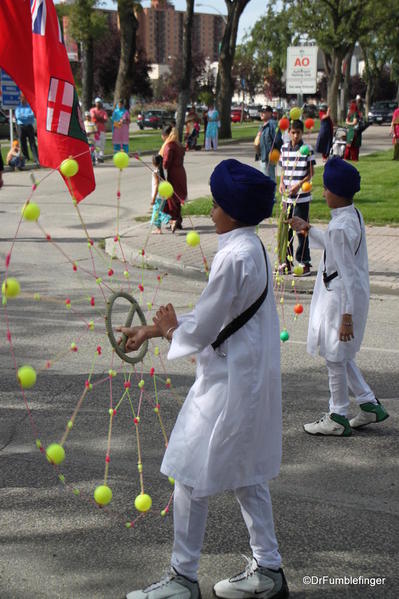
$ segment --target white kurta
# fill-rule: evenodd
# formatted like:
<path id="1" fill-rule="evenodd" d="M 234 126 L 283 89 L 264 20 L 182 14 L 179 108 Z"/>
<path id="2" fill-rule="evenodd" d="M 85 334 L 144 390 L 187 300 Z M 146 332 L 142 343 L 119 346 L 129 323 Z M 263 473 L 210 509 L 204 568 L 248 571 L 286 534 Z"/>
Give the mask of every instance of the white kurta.
<path id="1" fill-rule="evenodd" d="M 174 334 L 168 356 L 169 360 L 197 353 L 197 368 L 196 379 L 190 390 L 173 429 L 161 468 L 162 472 L 193 488 L 195 496 L 208 496 L 223 490 L 263 483 L 278 475 L 281 459 L 281 389 L 279 323 L 274 298 L 271 266 L 268 262 L 269 288 L 267 297 L 255 315 L 215 351 L 211 346 L 221 329 L 249 307 L 263 292 L 266 282 L 266 266 L 260 242 L 253 227 L 245 227 L 219 236 L 219 249 L 213 261 L 208 284 L 193 311 L 179 319 L 179 325 Z"/>
<path id="2" fill-rule="evenodd" d="M 326 269 L 328 276 L 337 270 L 338 276 L 329 283 L 329 291 L 325 286 L 323 280 L 324 260 L 320 262 L 310 310 L 307 346 L 308 352 L 313 355 L 319 354 L 328 360 L 334 362 L 353 359 L 360 348 L 366 325 L 370 292 L 366 238 L 363 217 L 360 224 L 354 205 L 331 210 L 331 220 L 325 232 L 311 226 L 309 233 L 310 247 L 326 249 Z M 339 330 L 344 312 L 352 315 L 354 332 L 354 339 L 348 342 L 339 341 Z M 358 252 L 355 254 L 361 238 L 361 242 Z"/>

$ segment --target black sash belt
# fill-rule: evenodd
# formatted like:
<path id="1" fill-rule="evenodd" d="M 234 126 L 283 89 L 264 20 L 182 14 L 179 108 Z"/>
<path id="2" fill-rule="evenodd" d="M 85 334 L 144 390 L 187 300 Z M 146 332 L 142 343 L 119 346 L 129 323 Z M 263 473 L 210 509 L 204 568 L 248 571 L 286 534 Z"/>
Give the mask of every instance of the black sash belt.
<path id="1" fill-rule="evenodd" d="M 336 271 L 329 275 L 327 275 L 326 266 L 326 250 L 324 250 L 323 259 L 324 261 L 323 280 L 326 289 L 328 289 L 328 284 L 334 279 L 338 276 L 338 272 Z M 358 216 L 360 227 L 360 240 L 357 248 L 355 252 L 356 256 L 358 252 L 359 251 L 362 240 L 362 234 L 361 221 L 359 211 L 355 208 L 357 216 Z"/>
<path id="2" fill-rule="evenodd" d="M 242 313 L 234 319 L 225 327 L 221 331 L 214 342 L 211 345 L 215 351 L 224 341 L 247 323 L 258 310 L 266 298 L 268 291 L 268 264 L 265 250 L 262 242 L 260 241 L 265 259 L 266 269 L 266 286 L 260 297 L 248 308 Z"/>

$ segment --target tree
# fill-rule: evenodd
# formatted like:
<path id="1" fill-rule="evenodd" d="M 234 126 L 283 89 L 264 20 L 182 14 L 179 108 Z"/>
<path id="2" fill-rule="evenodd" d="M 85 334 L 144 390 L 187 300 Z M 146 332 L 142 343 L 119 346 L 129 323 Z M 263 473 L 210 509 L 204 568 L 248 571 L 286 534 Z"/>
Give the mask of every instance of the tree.
<path id="1" fill-rule="evenodd" d="M 372 0 L 289 0 L 292 10 L 291 14 L 294 27 L 301 33 L 307 34 L 310 38 L 316 40 L 317 44 L 323 53 L 325 70 L 328 79 L 327 100 L 331 110 L 332 119 L 337 122 L 338 94 L 342 73 L 342 63 L 344 58 L 358 39 L 361 29 L 366 22 L 364 16 Z"/>
<path id="2" fill-rule="evenodd" d="M 190 95 L 190 91 L 192 75 L 192 34 L 194 15 L 194 0 L 186 0 L 186 11 L 184 21 L 183 48 L 183 54 L 182 75 L 179 82 L 179 90 L 176 125 L 180 142 L 182 140 L 186 109 Z"/>
<path id="3" fill-rule="evenodd" d="M 250 0 L 225 0 L 227 11 L 227 20 L 224 33 L 221 44 L 217 82 L 217 101 L 220 114 L 221 127 L 220 134 L 220 138 L 231 138 L 231 103 L 234 92 L 234 79 L 232 75 L 232 69 L 234 61 L 239 20 L 242 13 Z"/>
<path id="4" fill-rule="evenodd" d="M 104 14 L 97 10 L 95 10 L 98 5 L 98 0 L 75 0 L 75 2 L 67 7 L 63 8 L 62 12 L 68 16 L 70 20 L 70 33 L 75 40 L 79 43 L 81 64 L 81 69 L 82 91 L 81 97 L 83 110 L 88 110 L 92 104 L 93 96 L 93 59 L 94 55 L 93 46 L 95 39 L 101 39 L 105 33 L 106 27 L 106 18 Z"/>
<path id="5" fill-rule="evenodd" d="M 247 45 L 244 44 L 237 46 L 232 72 L 233 77 L 235 80 L 237 88 L 242 91 L 243 100 L 244 102 L 246 93 L 251 99 L 263 86 L 263 70 L 260 63 Z"/>
<path id="6" fill-rule="evenodd" d="M 136 46 L 136 35 L 138 27 L 138 20 L 136 16 L 136 12 L 141 9 L 141 3 L 133 0 L 117 0 L 118 20 L 120 35 L 120 48 L 121 46 L 119 65 L 114 94 L 114 101 L 115 105 L 121 98 L 128 104 L 130 97 L 134 90 L 135 68 Z"/>

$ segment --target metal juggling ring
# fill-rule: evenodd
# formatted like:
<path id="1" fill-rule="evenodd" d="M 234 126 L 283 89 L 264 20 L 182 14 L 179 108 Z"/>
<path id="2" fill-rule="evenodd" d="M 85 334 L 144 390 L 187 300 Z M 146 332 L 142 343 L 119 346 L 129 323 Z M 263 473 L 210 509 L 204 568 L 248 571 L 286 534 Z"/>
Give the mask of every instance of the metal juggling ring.
<path id="1" fill-rule="evenodd" d="M 148 340 L 146 340 L 135 355 L 126 355 L 126 348 L 127 336 L 123 334 L 119 345 L 116 339 L 113 331 L 112 320 L 112 311 L 115 300 L 119 298 L 124 298 L 131 304 L 129 312 L 124 325 L 126 327 L 130 327 L 132 323 L 135 313 L 138 315 L 141 325 L 145 326 L 147 324 L 144 313 L 138 303 L 130 294 L 121 291 L 112 294 L 107 302 L 107 307 L 105 321 L 106 329 L 109 340 L 112 346 L 119 357 L 126 362 L 131 364 L 135 364 L 143 360 L 148 349 Z"/>

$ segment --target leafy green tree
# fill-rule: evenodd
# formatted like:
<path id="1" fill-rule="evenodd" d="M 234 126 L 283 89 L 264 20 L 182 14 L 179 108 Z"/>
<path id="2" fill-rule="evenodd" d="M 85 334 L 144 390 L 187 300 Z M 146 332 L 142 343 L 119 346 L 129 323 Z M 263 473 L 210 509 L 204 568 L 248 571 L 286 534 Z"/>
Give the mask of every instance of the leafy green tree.
<path id="1" fill-rule="evenodd" d="M 182 67 L 181 76 L 179 79 L 178 91 L 179 89 L 176 125 L 178 133 L 179 139 L 182 140 L 186 109 L 190 97 L 190 93 L 192 78 L 192 36 L 194 17 L 194 0 L 186 0 L 186 11 L 184 19 L 183 48 Z"/>
<path id="2" fill-rule="evenodd" d="M 221 44 L 217 82 L 217 102 L 220 113 L 221 128 L 220 133 L 221 138 L 231 138 L 231 103 L 234 92 L 235 82 L 232 72 L 235 54 L 238 28 L 240 17 L 246 6 L 249 4 L 250 0 L 225 0 L 227 11 L 227 20 L 224 33 Z"/>
<path id="3" fill-rule="evenodd" d="M 245 97 L 248 93 L 249 98 L 253 98 L 255 94 L 263 89 L 263 81 L 264 83 L 263 72 L 260 63 L 253 54 L 251 49 L 246 45 L 245 44 L 237 46 L 235 56 L 232 72 L 234 78 L 236 82 L 236 87 L 242 91 L 244 101 L 245 101 Z"/>
<path id="4" fill-rule="evenodd" d="M 127 105 L 135 87 L 135 78 L 136 38 L 138 26 L 137 12 L 142 9 L 140 1 L 132 0 L 116 0 L 117 4 L 118 18 L 118 22 L 120 34 L 120 58 L 114 93 L 114 103 L 116 104 L 120 99 L 124 99 Z"/>

